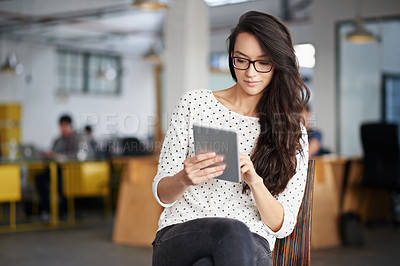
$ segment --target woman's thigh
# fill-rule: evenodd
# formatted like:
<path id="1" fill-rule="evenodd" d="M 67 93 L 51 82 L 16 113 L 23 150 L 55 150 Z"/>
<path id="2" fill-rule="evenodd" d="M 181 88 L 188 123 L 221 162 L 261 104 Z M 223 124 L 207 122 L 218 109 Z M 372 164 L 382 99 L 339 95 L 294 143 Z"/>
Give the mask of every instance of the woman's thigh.
<path id="1" fill-rule="evenodd" d="M 269 243 L 266 239 L 255 233 L 253 233 L 253 241 L 255 249 L 255 265 L 258 266 L 272 266 L 272 254 L 270 250 Z"/>
<path id="2" fill-rule="evenodd" d="M 194 220 L 184 223 L 178 224 L 164 228 L 158 232 L 153 243 L 153 265 L 192 265 L 197 260 L 211 253 L 210 249 L 211 249 L 213 239 L 198 220 Z"/>
<path id="3" fill-rule="evenodd" d="M 243 231 L 243 229 L 248 230 L 244 224 L 236 220 L 225 218 L 204 218 L 202 219 L 197 219 L 174 225 L 163 229 L 158 232 L 153 243 L 153 265 L 171 265 L 175 266 L 184 265 L 191 265 L 198 260 L 204 257 L 211 257 L 214 261 L 216 253 L 219 256 L 226 256 L 223 254 L 219 254 L 228 251 L 219 244 L 224 242 L 219 240 L 229 231 Z M 233 229 L 236 225 L 238 227 Z"/>
<path id="4" fill-rule="evenodd" d="M 158 232 L 153 243 L 153 265 L 191 265 L 198 260 L 204 257 L 211 257 L 216 265 L 255 265 L 255 259 L 258 258 L 258 250 L 263 248 L 254 238 L 253 235 L 243 223 L 233 219 L 223 218 L 206 218 L 202 219 L 198 219 L 175 225 L 163 229 Z M 269 246 L 267 251 L 261 254 L 264 255 L 269 253 Z M 267 244 L 268 247 L 268 242 L 264 239 Z"/>

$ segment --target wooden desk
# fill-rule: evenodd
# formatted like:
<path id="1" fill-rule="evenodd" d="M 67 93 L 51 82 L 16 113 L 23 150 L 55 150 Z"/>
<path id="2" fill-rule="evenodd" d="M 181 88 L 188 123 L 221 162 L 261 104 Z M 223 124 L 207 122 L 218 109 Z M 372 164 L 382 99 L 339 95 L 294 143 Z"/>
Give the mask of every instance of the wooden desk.
<path id="1" fill-rule="evenodd" d="M 359 157 L 345 157 L 328 155 L 322 157 L 324 161 L 329 161 L 332 167 L 334 178 L 340 201 L 341 194 L 343 197 L 343 205 L 341 211 L 342 213 L 347 212 L 352 212 L 358 214 L 363 222 L 376 219 L 384 219 L 389 215 L 390 211 L 389 207 L 390 205 L 390 196 L 388 192 L 377 188 L 367 188 L 362 186 L 363 170 L 363 160 Z M 347 175 L 347 184 L 344 192 L 343 190 L 343 184 L 345 177 L 345 172 L 346 164 L 350 164 Z"/>
<path id="2" fill-rule="evenodd" d="M 387 218 L 390 214 L 390 193 L 383 189 L 362 187 L 363 169 L 363 161 L 359 158 L 350 158 L 350 167 L 348 177 L 347 187 L 344 193 L 343 207 L 342 212 L 352 212 L 359 215 L 363 223 L 373 220 L 382 220 Z"/>
<path id="3" fill-rule="evenodd" d="M 315 161 L 314 189 L 313 198 L 312 225 L 311 230 L 311 248 L 314 249 L 331 247 L 340 245 L 341 243 L 339 225 L 339 197 L 337 185 L 334 176 L 332 166 L 332 161 L 325 158 L 317 157 L 319 158 L 313 158 Z"/>
<path id="4" fill-rule="evenodd" d="M 381 219 L 387 217 L 390 212 L 390 195 L 385 191 L 377 189 L 366 188 L 362 186 L 363 163 L 361 158 L 353 157 L 344 157 L 329 155 L 312 158 L 315 160 L 315 173 L 314 190 L 313 209 L 311 245 L 313 249 L 341 245 L 340 230 L 340 214 L 347 212 L 352 212 L 359 215 L 363 223 L 375 219 Z M 345 178 L 347 164 L 349 164 L 347 176 L 347 184 L 344 192 L 343 185 Z M 343 194 L 343 204 L 341 207 L 341 198 Z"/>
<path id="5" fill-rule="evenodd" d="M 152 183 L 157 171 L 158 157 L 153 156 L 149 157 L 120 157 L 112 158 L 112 164 L 123 164 L 123 169 L 122 178 L 120 184 L 113 233 L 113 241 L 118 244 L 124 244 L 140 246 L 150 246 L 155 236 L 157 230 L 159 217 L 163 209 L 156 201 L 153 196 L 152 189 Z"/>

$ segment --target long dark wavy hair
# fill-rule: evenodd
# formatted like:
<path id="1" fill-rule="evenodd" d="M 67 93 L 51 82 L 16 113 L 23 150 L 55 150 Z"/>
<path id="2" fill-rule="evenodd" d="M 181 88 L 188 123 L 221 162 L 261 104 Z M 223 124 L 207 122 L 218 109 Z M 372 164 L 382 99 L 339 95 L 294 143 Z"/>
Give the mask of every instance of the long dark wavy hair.
<path id="1" fill-rule="evenodd" d="M 280 193 L 286 188 L 289 181 L 296 172 L 297 161 L 296 154 L 303 153 L 301 143 L 302 132 L 300 122 L 304 123 L 301 114 L 310 97 L 310 91 L 300 77 L 298 63 L 295 55 L 290 33 L 286 26 L 278 19 L 268 14 L 254 11 L 249 11 L 240 17 L 238 24 L 232 31 L 228 38 L 229 66 L 232 77 L 237 82 L 232 60 L 236 39 L 239 33 L 245 32 L 254 35 L 263 51 L 267 54 L 274 68 L 274 72 L 271 82 L 264 90 L 257 105 L 257 109 L 261 130 L 254 149 L 251 155 L 251 159 L 258 175 L 262 177 L 265 185 L 274 196 Z M 248 185 L 244 183 L 243 192 L 248 191 Z"/>

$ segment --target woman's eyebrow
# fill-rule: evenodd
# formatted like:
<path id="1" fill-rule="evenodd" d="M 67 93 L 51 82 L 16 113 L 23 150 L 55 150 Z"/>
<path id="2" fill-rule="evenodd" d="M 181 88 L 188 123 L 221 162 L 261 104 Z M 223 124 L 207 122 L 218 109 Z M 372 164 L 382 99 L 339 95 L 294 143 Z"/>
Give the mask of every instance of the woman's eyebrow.
<path id="1" fill-rule="evenodd" d="M 250 57 L 243 53 L 239 51 L 235 51 L 234 55 L 235 54 L 237 54 L 245 57 L 250 58 Z M 266 54 L 264 54 L 257 57 L 260 58 L 267 57 L 268 59 L 268 55 Z"/>
<path id="2" fill-rule="evenodd" d="M 247 55 L 239 51 L 235 51 L 235 54 L 241 55 L 245 57 L 248 57 L 249 58 Z"/>

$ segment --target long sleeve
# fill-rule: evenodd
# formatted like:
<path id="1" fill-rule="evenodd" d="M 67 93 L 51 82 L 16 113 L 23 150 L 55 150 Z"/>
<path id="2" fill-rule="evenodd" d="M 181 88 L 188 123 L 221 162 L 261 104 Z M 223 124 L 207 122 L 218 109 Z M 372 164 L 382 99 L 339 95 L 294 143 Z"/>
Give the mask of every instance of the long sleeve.
<path id="1" fill-rule="evenodd" d="M 165 177 L 174 175 L 183 169 L 183 165 L 184 161 L 188 155 L 189 136 L 190 116 L 190 110 L 189 101 L 186 92 L 180 99 L 173 111 L 169 127 L 165 136 L 160 156 L 157 175 L 155 177 L 153 183 L 153 193 L 156 200 L 164 207 L 172 206 L 175 203 L 165 204 L 159 198 L 157 192 L 157 187 L 160 180 Z"/>
<path id="2" fill-rule="evenodd" d="M 307 178 L 308 162 L 308 147 L 307 134 L 306 130 L 304 126 L 302 126 L 302 138 L 300 141 L 302 145 L 302 152 L 297 154 L 297 164 L 296 173 L 290 180 L 285 190 L 276 197 L 278 201 L 282 204 L 284 211 L 284 218 L 282 226 L 280 230 L 276 232 L 274 232 L 265 224 L 266 229 L 270 234 L 274 235 L 278 238 L 283 238 L 291 234 L 296 224 L 297 220 L 297 215 L 302 202 L 303 197 Z"/>

